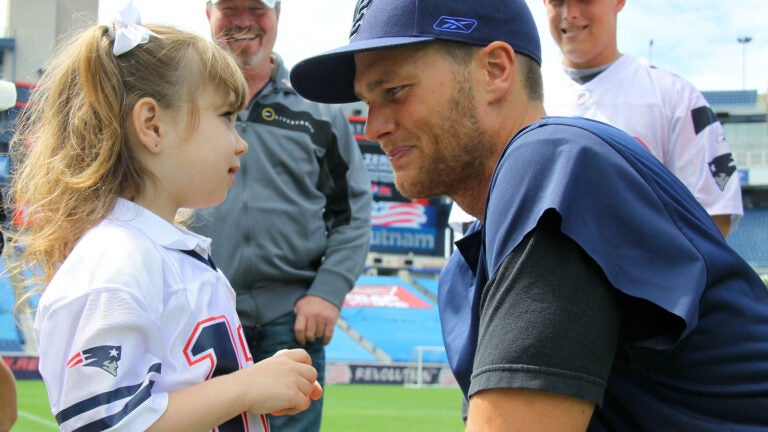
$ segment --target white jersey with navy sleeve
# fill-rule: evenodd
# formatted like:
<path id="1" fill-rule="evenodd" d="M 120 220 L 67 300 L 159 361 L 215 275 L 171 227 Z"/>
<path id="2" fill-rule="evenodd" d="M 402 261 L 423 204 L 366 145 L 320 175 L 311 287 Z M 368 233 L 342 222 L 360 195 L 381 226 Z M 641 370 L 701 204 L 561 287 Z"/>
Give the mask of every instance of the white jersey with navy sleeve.
<path id="1" fill-rule="evenodd" d="M 120 199 L 111 214 L 79 240 L 42 295 L 35 319 L 35 330 L 39 340 L 39 367 L 47 388 L 52 411 L 62 431 L 141 431 L 155 423 L 167 407 L 169 393 L 248 366 L 253 363 L 242 336 L 242 330 L 235 308 L 235 295 L 227 280 L 209 258 L 209 239 L 176 227 L 136 204 Z M 265 416 L 245 413 L 218 427 L 220 431 L 269 431 Z"/>
<path id="2" fill-rule="evenodd" d="M 602 121 L 624 130 L 640 142 L 684 183 L 710 215 L 732 215 L 730 227 L 735 228 L 743 212 L 740 183 L 734 161 L 721 124 L 701 93 L 689 82 L 678 76 L 663 70 L 645 65 L 630 55 L 624 53 L 619 59 L 589 82 L 582 84 L 575 82 L 561 70 L 551 79 L 545 80 L 544 102 L 547 115 L 568 116 L 579 116 Z"/>

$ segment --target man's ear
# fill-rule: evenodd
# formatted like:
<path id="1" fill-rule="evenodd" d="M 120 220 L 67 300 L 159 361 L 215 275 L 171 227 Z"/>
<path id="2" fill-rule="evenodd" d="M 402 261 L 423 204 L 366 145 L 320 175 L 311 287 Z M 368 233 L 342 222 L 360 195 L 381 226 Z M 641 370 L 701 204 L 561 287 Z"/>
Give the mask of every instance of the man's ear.
<path id="1" fill-rule="evenodd" d="M 147 97 L 143 97 L 133 106 L 131 119 L 138 139 L 142 146 L 152 153 L 159 153 L 161 149 L 161 127 L 159 119 L 160 113 L 160 107 L 154 99 Z"/>
<path id="2" fill-rule="evenodd" d="M 499 41 L 495 41 L 483 48 L 478 59 L 482 64 L 484 84 L 485 89 L 488 94 L 490 103 L 506 98 L 510 89 L 514 83 L 516 71 L 516 65 L 515 52 L 509 44 Z"/>

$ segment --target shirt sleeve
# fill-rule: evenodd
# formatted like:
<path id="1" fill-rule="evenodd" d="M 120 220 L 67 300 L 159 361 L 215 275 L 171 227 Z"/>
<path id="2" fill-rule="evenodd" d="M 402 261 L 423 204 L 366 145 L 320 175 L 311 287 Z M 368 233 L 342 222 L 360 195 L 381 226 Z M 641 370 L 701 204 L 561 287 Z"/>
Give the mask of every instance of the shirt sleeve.
<path id="1" fill-rule="evenodd" d="M 335 109 L 332 122 L 335 136 L 338 141 L 338 154 L 327 156 L 327 166 L 333 189 L 327 193 L 327 202 L 324 216 L 328 230 L 327 247 L 323 261 L 308 293 L 321 297 L 341 307 L 345 297 L 363 268 L 369 247 L 372 197 L 370 179 L 358 145 L 354 138 L 351 127 L 341 109 Z"/>
<path id="2" fill-rule="evenodd" d="M 145 430 L 159 418 L 167 408 L 167 393 L 152 393 L 152 387 L 161 374 L 161 360 L 164 347 L 161 329 L 141 302 L 124 290 L 116 289 L 103 289 L 94 291 L 59 305 L 44 316 L 38 317 L 40 324 L 40 371 L 45 380 L 53 413 L 62 431 L 83 430 Z"/>
<path id="3" fill-rule="evenodd" d="M 503 261 L 498 270 L 483 290 L 480 306 L 478 341 L 469 394 L 493 388 L 532 389 L 569 395 L 601 405 L 616 351 L 621 318 L 621 294 L 612 287 L 600 268 L 575 242 L 559 231 L 560 217 L 557 211 L 551 210 L 544 213 L 538 224 Z"/>
<path id="4" fill-rule="evenodd" d="M 731 227 L 735 228 L 743 212 L 740 182 L 736 165 L 722 125 L 702 94 L 688 82 L 678 78 L 674 83 L 675 92 L 670 92 L 666 102 L 670 107 L 671 122 L 668 136 L 670 168 L 684 183 L 710 215 L 732 215 Z"/>

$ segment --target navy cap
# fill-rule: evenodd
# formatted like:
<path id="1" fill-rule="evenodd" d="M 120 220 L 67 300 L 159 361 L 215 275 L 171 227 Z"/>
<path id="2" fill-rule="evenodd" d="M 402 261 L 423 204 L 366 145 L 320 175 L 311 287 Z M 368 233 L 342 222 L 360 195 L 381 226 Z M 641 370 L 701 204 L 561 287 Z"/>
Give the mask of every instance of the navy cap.
<path id="1" fill-rule="evenodd" d="M 276 3 L 279 2 L 276 0 L 260 0 L 261 2 L 270 8 L 274 8 Z M 210 0 L 208 1 L 212 4 L 217 4 L 220 0 Z"/>
<path id="2" fill-rule="evenodd" d="M 456 41 L 484 47 L 494 41 L 505 41 L 518 53 L 526 55 L 541 65 L 541 46 L 537 28 L 531 13 L 524 0 L 358 0 L 354 16 L 348 45 L 303 60 L 295 65 L 290 74 L 292 85 L 299 94 L 310 100 L 325 103 L 347 103 L 356 101 L 353 84 L 355 74 L 354 53 L 442 40 Z"/>

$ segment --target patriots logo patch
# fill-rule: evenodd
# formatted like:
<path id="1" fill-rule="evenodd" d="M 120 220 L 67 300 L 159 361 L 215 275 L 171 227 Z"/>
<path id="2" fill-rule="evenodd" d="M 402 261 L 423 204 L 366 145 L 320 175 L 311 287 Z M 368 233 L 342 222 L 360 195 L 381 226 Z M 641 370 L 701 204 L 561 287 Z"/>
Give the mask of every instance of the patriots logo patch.
<path id="1" fill-rule="evenodd" d="M 359 29 L 362 21 L 371 4 L 373 0 L 359 0 L 355 8 L 352 26 L 350 32 L 349 37 L 351 38 L 355 36 Z"/>
<path id="2" fill-rule="evenodd" d="M 727 153 L 722 155 L 718 156 L 709 163 L 709 168 L 712 175 L 722 192 L 725 189 L 726 185 L 731 177 L 737 170 L 736 165 L 731 153 Z"/>
<path id="3" fill-rule="evenodd" d="M 99 368 L 109 373 L 116 378 L 117 375 L 118 363 L 121 359 L 121 346 L 102 345 L 87 349 L 74 354 L 67 362 L 67 368 L 73 368 L 79 366 L 83 366 Z"/>

